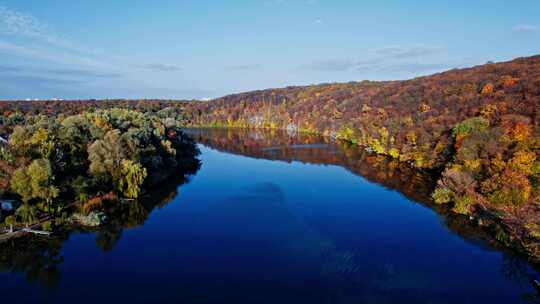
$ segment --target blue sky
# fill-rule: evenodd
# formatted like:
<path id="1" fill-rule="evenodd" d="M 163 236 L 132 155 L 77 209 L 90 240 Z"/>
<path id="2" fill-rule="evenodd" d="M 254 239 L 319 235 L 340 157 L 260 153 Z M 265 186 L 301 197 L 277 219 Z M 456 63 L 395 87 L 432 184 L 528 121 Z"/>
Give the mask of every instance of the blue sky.
<path id="1" fill-rule="evenodd" d="M 0 99 L 27 98 L 209 98 L 248 90 L 326 82 L 404 79 L 453 68 L 540 54 L 540 1 L 482 1 L 369 1 L 309 0 L 167 1 L 107 0 L 80 1 L 62 0 L 0 0 Z"/>

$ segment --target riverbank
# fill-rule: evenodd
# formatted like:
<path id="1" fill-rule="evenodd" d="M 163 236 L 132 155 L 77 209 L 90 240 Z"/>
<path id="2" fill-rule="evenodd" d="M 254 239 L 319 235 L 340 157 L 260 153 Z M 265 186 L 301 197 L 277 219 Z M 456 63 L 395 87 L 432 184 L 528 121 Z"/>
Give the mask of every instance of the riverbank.
<path id="1" fill-rule="evenodd" d="M 153 211 L 142 204 L 122 204 L 130 209 L 121 210 L 105 226 L 87 229 L 82 227 L 48 241 L 38 237 L 17 239 L 0 247 L 0 273 L 0 281 L 14 293 L 24 290 L 34 299 L 50 293 L 57 302 L 69 302 L 92 284 L 96 301 L 112 287 L 125 300 L 139 302 L 142 296 L 128 291 L 144 285 L 148 293 L 148 301 L 182 295 L 187 302 L 233 302 L 238 299 L 255 302 L 262 297 L 277 302 L 291 300 L 291 296 L 315 301 L 336 295 L 335 303 L 344 297 L 361 302 L 368 297 L 376 302 L 417 302 L 423 300 L 447 304 L 463 301 L 518 303 L 526 296 L 534 296 L 535 292 L 527 280 L 537 273 L 526 261 L 495 244 L 465 217 L 445 213 L 448 209 L 435 205 L 442 213 L 435 212 L 423 201 L 429 198 L 429 190 L 422 187 L 433 183 L 413 169 L 383 156 L 370 154 L 354 147 L 304 134 L 297 140 L 279 132 L 229 130 L 223 133 L 207 134 L 200 142 L 202 168 L 187 184 L 169 188 L 175 193 L 164 193 Z M 100 284 L 105 276 L 116 284 Z M 242 291 L 234 287 L 246 286 Z M 246 290 L 257 290 L 246 295 Z"/>
<path id="2" fill-rule="evenodd" d="M 487 231 L 500 244 L 528 258 L 532 263 L 540 264 L 540 240 L 537 232 L 536 219 L 540 218 L 540 206 L 534 202 L 510 208 L 504 206 L 477 205 L 470 201 L 470 206 L 460 206 L 452 201 L 441 202 L 433 198 L 436 189 L 440 187 L 447 171 L 443 168 L 427 170 L 422 168 L 415 168 L 421 172 L 432 176 L 435 181 L 430 188 L 427 199 L 431 207 L 441 204 L 450 212 L 460 215 L 464 215 L 468 218 L 471 225 L 476 225 Z M 193 129 L 205 128 L 216 130 L 244 130 L 248 132 L 267 131 L 271 137 L 272 132 L 279 132 L 294 136 L 302 133 L 307 137 L 311 135 L 340 141 L 349 144 L 356 149 L 372 155 L 379 155 L 371 147 L 363 147 L 346 140 L 314 131 L 305 132 L 298 130 L 285 129 L 261 127 L 248 127 L 236 126 L 228 128 L 213 124 L 208 126 L 187 126 Z M 414 169 L 414 163 L 399 161 L 395 161 Z M 450 167 L 454 165 L 452 161 L 445 166 Z M 416 190 L 411 188 L 410 194 Z M 258 142 L 254 137 L 253 142 Z M 460 153 L 459 147 L 456 153 Z M 390 155 L 383 155 L 390 158 Z M 248 141 L 244 140 L 243 144 Z"/>

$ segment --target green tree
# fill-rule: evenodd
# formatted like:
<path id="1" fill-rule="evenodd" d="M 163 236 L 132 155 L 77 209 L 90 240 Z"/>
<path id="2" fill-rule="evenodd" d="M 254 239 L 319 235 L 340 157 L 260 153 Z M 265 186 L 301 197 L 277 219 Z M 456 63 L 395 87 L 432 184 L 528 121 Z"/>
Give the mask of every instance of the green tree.
<path id="1" fill-rule="evenodd" d="M 59 195 L 59 190 L 52 183 L 54 177 L 49 160 L 45 159 L 35 159 L 29 166 L 20 168 L 15 171 L 11 181 L 11 186 L 12 190 L 21 196 L 22 200 L 26 203 L 33 199 L 39 199 L 45 201 L 47 204 L 48 209 L 50 209 L 52 201 L 55 198 Z"/>
<path id="2" fill-rule="evenodd" d="M 38 220 L 38 211 L 35 206 L 31 206 L 25 203 L 20 206 L 16 211 L 15 215 L 19 218 L 21 222 L 28 224 L 33 224 L 37 222 Z"/>
<path id="3" fill-rule="evenodd" d="M 129 160 L 124 159 L 121 163 L 121 177 L 118 184 L 119 190 L 121 192 L 128 198 L 137 198 L 141 190 L 141 186 L 143 183 L 147 175 L 146 169 L 139 164 Z"/>
<path id="4" fill-rule="evenodd" d="M 90 164 L 90 173 L 100 179 L 112 182 L 114 188 L 125 196 L 131 198 L 137 198 L 141 190 L 140 187 L 147 175 L 147 171 L 140 163 L 130 160 L 130 154 L 138 154 L 136 153 L 128 153 L 127 150 L 138 151 L 132 136 L 128 136 L 128 138 L 123 138 L 119 130 L 115 129 L 107 132 L 103 139 L 95 141 L 88 149 Z"/>
<path id="5" fill-rule="evenodd" d="M 90 162 L 89 172 L 100 179 L 108 181 L 112 180 L 113 182 L 118 181 L 120 176 L 121 162 L 126 156 L 126 154 L 120 140 L 120 131 L 115 129 L 108 132 L 106 134 L 102 140 L 98 140 L 89 146 L 88 151 L 88 158 Z"/>
<path id="6" fill-rule="evenodd" d="M 51 204 L 53 199 L 59 195 L 59 190 L 52 183 L 54 177 L 51 166 L 50 161 L 46 159 L 37 159 L 30 164 L 27 169 L 27 174 L 30 178 L 31 181 L 32 197 L 38 199 L 44 200 L 47 204 L 48 209 L 50 210 Z"/>
<path id="7" fill-rule="evenodd" d="M 16 193 L 20 195 L 23 202 L 27 202 L 32 199 L 32 190 L 30 186 L 31 180 L 27 173 L 27 167 L 19 167 L 14 173 L 10 181 L 11 185 L 11 189 Z"/>

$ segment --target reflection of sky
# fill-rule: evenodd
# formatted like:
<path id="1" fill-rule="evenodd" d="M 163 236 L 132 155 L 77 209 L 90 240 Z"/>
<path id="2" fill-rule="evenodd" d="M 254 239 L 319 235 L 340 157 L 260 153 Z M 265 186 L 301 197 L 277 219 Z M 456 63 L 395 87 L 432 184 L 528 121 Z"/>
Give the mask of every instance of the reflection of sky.
<path id="1" fill-rule="evenodd" d="M 92 285 L 92 293 L 85 299 L 89 301 L 106 294 L 109 301 L 135 301 L 172 299 L 189 302 L 310 302 L 408 302 L 461 303 L 463 299 L 495 303 L 515 303 L 523 290 L 501 273 L 503 259 L 501 253 L 486 251 L 465 241 L 446 230 L 432 210 L 406 200 L 398 193 L 368 182 L 340 167 L 262 160 L 224 153 L 202 147 L 202 169 L 187 184 L 182 186 L 177 197 L 163 208 L 153 211 L 145 225 L 125 231 L 113 250 L 104 254 L 96 247 L 93 235 L 74 235 L 65 245 L 61 280 L 54 303 L 74 301 Z M 21 282 L 13 287 L 17 294 L 25 291 L 34 296 L 40 294 Z M 0 283 L 10 278 L 0 274 Z"/>

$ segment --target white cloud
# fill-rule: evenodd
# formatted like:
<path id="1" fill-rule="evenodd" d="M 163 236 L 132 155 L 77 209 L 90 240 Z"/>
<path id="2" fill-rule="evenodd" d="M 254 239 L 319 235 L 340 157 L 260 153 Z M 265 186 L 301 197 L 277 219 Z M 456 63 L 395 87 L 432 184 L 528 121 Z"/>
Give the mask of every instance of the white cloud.
<path id="1" fill-rule="evenodd" d="M 173 96 L 207 96 L 212 94 L 207 91 L 194 89 L 181 91 L 169 88 L 153 88 L 144 70 L 177 72 L 181 67 L 168 63 L 152 62 L 145 64 L 128 59 L 124 56 L 115 56 L 109 52 L 84 45 L 56 32 L 49 24 L 29 14 L 0 5 L 0 55 L 5 63 L 7 56 L 21 58 L 26 61 L 25 65 L 13 67 L 9 66 L 0 66 L 0 77 L 3 83 L 9 79 L 12 87 L 11 93 L 6 95 L 6 87 L 0 87 L 0 93 L 11 97 L 24 95 L 26 89 L 38 84 L 43 88 L 55 88 L 54 94 L 63 94 L 67 96 L 93 96 L 105 85 L 122 89 L 107 91 L 116 96 L 122 96 L 130 91 L 158 96 L 163 94 Z M 46 93 L 48 97 L 49 91 L 40 91 Z"/>
<path id="2" fill-rule="evenodd" d="M 35 17 L 31 15 L 16 11 L 0 6 L 0 33 L 4 39 L 0 39 L 0 52 L 14 56 L 46 61 L 59 64 L 95 69 L 110 69 L 115 68 L 111 61 L 109 56 L 105 57 L 86 47 L 79 46 L 55 33 L 46 23 L 42 22 Z M 25 38 L 15 40 L 12 38 Z"/>
<path id="3" fill-rule="evenodd" d="M 314 62 L 302 67 L 309 69 L 319 71 L 324 71 L 339 72 L 348 70 L 356 66 L 356 62 L 352 60 L 344 58 L 346 59 L 335 59 L 325 60 Z"/>
<path id="4" fill-rule="evenodd" d="M 40 41 L 57 47 L 74 49 L 80 51 L 70 42 L 66 39 L 61 37 L 52 31 L 47 24 L 41 22 L 36 18 L 34 16 L 11 10 L 5 7 L 0 7 L 0 33 L 16 36 L 20 36 Z"/>
<path id="5" fill-rule="evenodd" d="M 4 7 L 0 7 L 0 31 L 5 33 L 18 34 L 29 36 L 39 37 L 43 35 L 47 31 L 47 26 L 39 22 L 35 17 L 18 12 L 10 10 Z"/>
<path id="6" fill-rule="evenodd" d="M 390 47 L 375 49 L 366 53 L 362 59 L 340 58 L 336 58 L 328 60 L 322 60 L 313 62 L 301 67 L 313 70 L 329 72 L 340 72 L 354 70 L 365 72 L 368 71 L 400 72 L 419 72 L 427 70 L 437 70 L 446 65 L 435 63 L 431 63 L 429 58 L 433 59 L 433 55 L 441 53 L 444 49 L 440 47 L 430 46 L 396 46 Z M 428 63 L 423 62 L 423 60 L 428 60 Z"/>
<path id="7" fill-rule="evenodd" d="M 413 47 L 390 47 L 378 49 L 376 52 L 380 55 L 385 56 L 393 57 L 398 59 L 413 58 L 421 57 L 438 53 L 443 49 L 439 47 L 429 46 L 415 46 Z"/>
<path id="8" fill-rule="evenodd" d="M 181 70 L 180 66 L 157 63 L 151 63 L 147 64 L 137 65 L 138 68 L 152 71 L 163 72 L 172 72 Z"/>
<path id="9" fill-rule="evenodd" d="M 247 64 L 231 65 L 226 67 L 226 69 L 231 70 L 258 70 L 262 68 L 262 65 L 260 64 L 255 63 L 253 64 Z"/>
<path id="10" fill-rule="evenodd" d="M 119 57 L 84 46 L 80 46 L 61 36 L 54 32 L 46 23 L 42 22 L 35 17 L 31 15 L 19 12 L 0 6 L 0 33 L 5 39 L 0 39 L 0 52 L 11 55 L 56 63 L 71 66 L 76 66 L 87 69 L 96 70 L 112 70 L 116 73 L 119 69 L 128 70 L 134 66 Z M 158 71 L 176 71 L 180 69 L 178 66 L 168 64 L 156 63 L 135 66 L 142 69 Z M 15 43 L 7 39 L 12 37 L 18 38 L 20 37 L 25 38 L 31 43 L 18 41 Z"/>
<path id="11" fill-rule="evenodd" d="M 105 69 L 110 67 L 109 65 L 89 57 L 78 55 L 68 51 L 61 51 L 49 48 L 45 46 L 25 46 L 2 40 L 0 40 L 0 52 L 11 55 L 47 61 L 67 65 L 74 65 L 97 69 L 101 68 Z"/>
<path id="12" fill-rule="evenodd" d="M 286 0 L 269 0 L 271 1 L 266 1 L 265 4 L 267 6 L 278 6 L 286 3 Z"/>
<path id="13" fill-rule="evenodd" d="M 528 24 L 519 24 L 514 27 L 515 32 L 516 31 L 521 32 L 536 32 L 540 31 L 540 26 Z"/>

